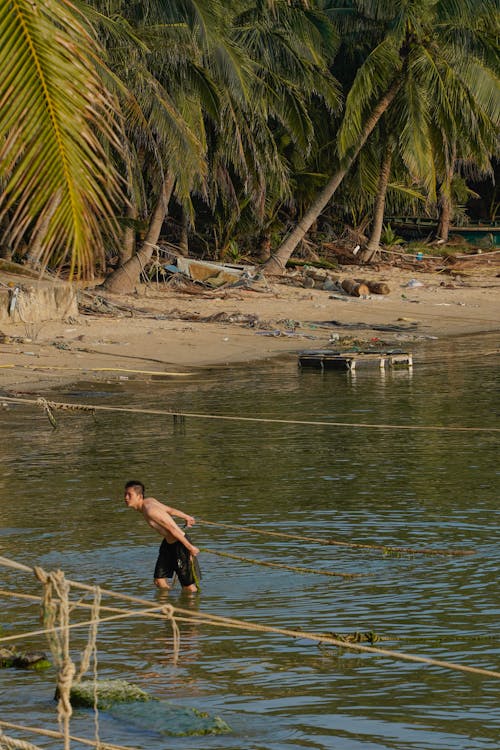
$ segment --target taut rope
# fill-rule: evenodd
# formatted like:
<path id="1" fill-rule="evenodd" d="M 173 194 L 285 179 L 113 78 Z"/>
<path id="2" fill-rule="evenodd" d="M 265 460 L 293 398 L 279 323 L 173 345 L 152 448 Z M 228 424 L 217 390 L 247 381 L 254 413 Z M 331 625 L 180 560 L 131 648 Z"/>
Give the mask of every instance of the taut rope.
<path id="1" fill-rule="evenodd" d="M 415 431 L 458 432 L 480 432 L 493 433 L 500 432 L 500 428 L 494 427 L 482 427 L 474 426 L 470 427 L 454 425 L 447 426 L 439 425 L 382 424 L 349 422 L 300 420 L 271 418 L 249 417 L 234 415 L 220 415 L 184 412 L 178 412 L 171 410 L 148 409 L 131 407 L 120 407 L 101 405 L 92 405 L 47 401 L 47 403 L 51 409 L 84 410 L 105 411 L 164 416 L 188 417 L 199 419 L 231 421 L 241 422 L 314 426 L 344 428 L 356 428 Z M 38 400 L 6 396 L 2 396 L 2 401 L 6 403 L 29 404 L 36 404 Z"/>
<path id="2" fill-rule="evenodd" d="M 245 526 L 220 523 L 197 518 L 197 523 L 225 529 L 243 531 L 263 535 L 312 542 L 325 545 L 333 545 L 359 549 L 370 549 L 379 550 L 385 553 L 390 552 L 413 554 L 443 555 L 458 556 L 475 554 L 475 550 L 456 550 L 425 548 L 415 548 L 373 544 L 357 543 L 291 534 L 283 532 L 272 531 Z"/>

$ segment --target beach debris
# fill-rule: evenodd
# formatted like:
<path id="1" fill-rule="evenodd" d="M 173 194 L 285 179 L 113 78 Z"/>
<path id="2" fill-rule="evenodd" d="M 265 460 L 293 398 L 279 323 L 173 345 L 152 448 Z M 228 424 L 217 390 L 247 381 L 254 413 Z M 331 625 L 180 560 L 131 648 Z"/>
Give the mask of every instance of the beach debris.
<path id="1" fill-rule="evenodd" d="M 299 366 L 308 368 L 312 367 L 324 370 L 341 370 L 354 372 L 358 368 L 375 368 L 379 369 L 405 367 L 411 369 L 413 364 L 412 354 L 401 350 L 379 351 L 351 351 L 345 352 L 330 350 L 307 350 L 299 353 Z"/>
<path id="2" fill-rule="evenodd" d="M 358 297 L 364 296 L 368 296 L 370 292 L 368 285 L 364 282 L 359 282 L 355 280 L 351 279 L 343 279 L 341 282 L 341 286 L 344 291 L 351 296 Z"/>
<path id="3" fill-rule="evenodd" d="M 194 281 L 204 282 L 213 288 L 217 288 L 227 283 L 233 283 L 239 280 L 242 273 L 246 270 L 245 267 L 214 263 L 213 262 L 196 260 L 179 256 L 176 260 L 176 266 L 178 271 Z"/>
<path id="4" fill-rule="evenodd" d="M 415 288 L 422 287 L 424 286 L 423 282 L 420 281 L 416 279 L 410 279 L 406 285 L 404 285 L 408 288 Z"/>
<path id="5" fill-rule="evenodd" d="M 10 301 L 9 305 L 9 309 L 8 311 L 10 316 L 13 316 L 17 305 L 20 290 L 20 286 L 15 286 L 11 291 Z"/>
<path id="6" fill-rule="evenodd" d="M 402 332 L 415 329 L 419 324 L 416 322 L 411 322 L 408 326 L 403 326 L 395 324 L 373 324 L 362 322 L 351 322 L 349 323 L 336 320 L 329 321 L 325 321 L 320 324 L 316 324 L 316 327 L 328 328 L 333 327 L 337 327 L 349 329 L 372 330 L 394 332 Z"/>
<path id="7" fill-rule="evenodd" d="M 71 688 L 70 699 L 72 706 L 94 708 L 95 703 L 99 710 L 108 712 L 113 718 L 118 719 L 124 724 L 140 730 L 171 736 L 190 736 L 228 733 L 232 731 L 227 723 L 218 716 L 213 716 L 190 707 L 180 706 L 170 702 L 160 700 L 138 687 L 124 680 L 88 680 L 73 684 Z"/>
<path id="8" fill-rule="evenodd" d="M 358 283 L 366 285 L 371 293 L 381 295 L 386 295 L 390 294 L 390 288 L 388 284 L 384 282 L 371 280 L 366 280 L 356 279 Z"/>

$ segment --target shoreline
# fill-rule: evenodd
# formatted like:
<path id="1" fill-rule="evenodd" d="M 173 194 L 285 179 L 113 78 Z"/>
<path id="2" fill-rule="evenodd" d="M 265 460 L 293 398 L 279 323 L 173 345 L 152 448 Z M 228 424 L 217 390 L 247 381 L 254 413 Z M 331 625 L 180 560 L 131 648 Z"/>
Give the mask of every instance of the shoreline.
<path id="1" fill-rule="evenodd" d="M 387 295 L 372 295 L 358 298 L 318 289 L 303 288 L 273 281 L 258 290 L 231 288 L 208 292 L 202 288 L 195 294 L 153 285 L 141 286 L 135 295 L 96 295 L 109 306 L 101 313 L 86 312 L 67 321 L 3 322 L 0 326 L 0 394 L 47 392 L 77 382 L 93 380 L 145 380 L 187 377 L 202 370 L 243 365 L 283 356 L 293 356 L 306 349 L 345 349 L 358 345 L 385 348 L 410 348 L 423 341 L 477 334 L 491 334 L 500 331 L 500 279 L 496 274 L 498 267 L 485 268 L 451 280 L 435 273 L 404 271 L 391 267 L 363 272 L 365 277 L 386 282 L 392 291 Z M 355 273 L 350 266 L 344 275 Z"/>

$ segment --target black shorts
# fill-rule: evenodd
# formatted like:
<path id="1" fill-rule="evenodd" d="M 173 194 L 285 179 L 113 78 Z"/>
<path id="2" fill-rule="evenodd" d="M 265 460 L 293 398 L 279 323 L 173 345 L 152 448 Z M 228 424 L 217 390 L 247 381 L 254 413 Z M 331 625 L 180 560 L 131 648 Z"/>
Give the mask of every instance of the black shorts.
<path id="1" fill-rule="evenodd" d="M 160 545 L 159 552 L 154 572 L 154 578 L 172 578 L 174 573 L 176 573 L 182 586 L 188 586 L 196 583 L 190 551 L 181 542 L 177 540 L 173 543 L 169 543 L 164 539 Z"/>

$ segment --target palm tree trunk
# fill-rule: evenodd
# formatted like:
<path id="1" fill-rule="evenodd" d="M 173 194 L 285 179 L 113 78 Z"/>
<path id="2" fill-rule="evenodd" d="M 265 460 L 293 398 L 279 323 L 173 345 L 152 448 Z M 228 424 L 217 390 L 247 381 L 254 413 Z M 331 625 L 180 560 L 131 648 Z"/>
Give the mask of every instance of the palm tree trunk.
<path id="1" fill-rule="evenodd" d="M 288 260 L 299 243 L 304 237 L 312 225 L 318 218 L 331 199 L 357 157 L 364 144 L 382 116 L 394 99 L 402 83 L 402 78 L 398 77 L 393 83 L 379 102 L 368 119 L 361 135 L 359 143 L 353 153 L 348 157 L 340 168 L 331 178 L 320 194 L 306 212 L 295 228 L 263 267 L 264 273 L 282 274 Z"/>
<path id="2" fill-rule="evenodd" d="M 441 186 L 439 204 L 439 219 L 436 234 L 437 239 L 447 242 L 449 238 L 449 229 L 451 222 L 451 201 L 449 195 Z"/>
<path id="3" fill-rule="evenodd" d="M 185 257 L 189 257 L 189 245 L 188 222 L 188 216 L 186 210 L 181 206 L 181 231 L 178 248 L 181 255 Z"/>
<path id="4" fill-rule="evenodd" d="M 439 216 L 438 225 L 436 231 L 436 237 L 442 241 L 447 242 L 449 237 L 449 228 L 451 223 L 452 213 L 452 185 L 456 156 L 456 144 L 454 143 L 451 150 L 445 176 L 441 184 L 439 192 Z"/>
<path id="5" fill-rule="evenodd" d="M 361 255 L 361 259 L 365 262 L 370 262 L 379 250 L 381 236 L 382 232 L 386 197 L 392 162 L 393 150 L 393 144 L 388 142 L 385 151 L 380 171 L 373 216 L 373 222 L 370 237 L 365 249 Z"/>
<path id="6" fill-rule="evenodd" d="M 136 230 L 134 226 L 126 226 L 123 233 L 123 242 L 122 246 L 119 250 L 119 265 L 122 266 L 131 259 L 134 253 L 136 237 Z M 126 213 L 127 219 L 136 220 L 138 215 L 136 206 L 130 203 L 127 207 Z"/>
<path id="7" fill-rule="evenodd" d="M 103 283 L 103 288 L 114 293 L 124 294 L 132 292 L 139 280 L 141 273 L 149 262 L 160 235 L 162 226 L 167 212 L 174 184 L 174 177 L 167 176 L 163 184 L 162 190 L 152 216 L 147 234 L 141 247 L 135 255 L 122 266 L 112 273 Z"/>
<path id="8" fill-rule="evenodd" d="M 29 266 L 36 270 L 40 270 L 44 248 L 44 239 L 47 235 L 50 223 L 61 201 L 61 195 L 58 191 L 50 200 L 47 211 L 45 213 L 42 220 L 38 222 L 32 235 L 28 251 L 25 256 Z"/>

